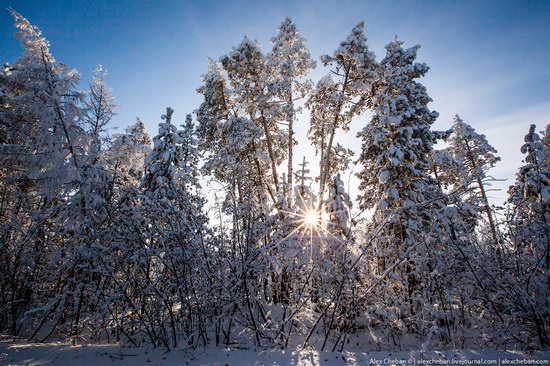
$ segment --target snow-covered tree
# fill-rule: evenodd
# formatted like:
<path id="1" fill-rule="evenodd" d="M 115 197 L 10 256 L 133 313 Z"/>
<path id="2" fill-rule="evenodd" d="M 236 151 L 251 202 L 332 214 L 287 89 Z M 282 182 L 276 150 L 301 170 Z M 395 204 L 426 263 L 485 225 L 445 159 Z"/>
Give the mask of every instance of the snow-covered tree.
<path id="1" fill-rule="evenodd" d="M 259 43 L 246 38 L 218 63 L 210 61 L 208 72 L 203 77 L 204 85 L 198 90 L 205 98 L 197 112 L 199 145 L 205 154 L 204 172 L 212 175 L 226 187 L 226 197 L 223 207 L 224 213 L 230 218 L 226 240 L 221 241 L 221 246 L 232 260 L 229 281 L 223 288 L 232 284 L 242 296 L 234 300 L 234 306 L 242 311 L 239 322 L 245 324 L 259 343 L 265 331 L 259 325 L 266 321 L 254 315 L 261 304 L 249 301 L 255 297 L 263 297 L 268 301 L 288 303 L 294 291 L 287 276 L 292 269 L 286 264 L 295 260 L 290 257 L 284 261 L 288 236 L 292 231 L 292 226 L 281 222 L 283 217 L 286 222 L 292 215 L 290 188 L 287 181 L 284 185 L 278 171 L 294 144 L 291 134 L 298 110 L 293 104 L 307 92 L 307 83 L 300 80 L 312 66 L 308 53 L 292 22 L 286 20 L 274 42 L 272 53 L 265 55 L 261 52 Z M 228 305 L 224 305 L 220 311 L 229 311 Z M 289 130 L 280 127 L 289 122 Z M 274 209 L 278 210 L 278 214 L 272 215 Z M 268 260 L 277 256 L 277 261 Z"/>
<path id="2" fill-rule="evenodd" d="M 528 348 L 549 346 L 550 236 L 550 124 L 540 138 L 532 125 L 521 150 L 527 156 L 510 191 L 509 209 L 498 233 L 487 200 L 488 171 L 499 159 L 487 140 L 456 116 L 452 129 L 442 133 L 430 129 L 438 114 L 427 107 L 431 99 L 419 80 L 430 68 L 416 61 L 418 46 L 406 49 L 396 38 L 386 46 L 386 56 L 378 63 L 367 47 L 361 22 L 331 55 L 320 60 L 332 70 L 313 89 L 308 77 L 315 64 L 290 17 L 282 22 L 269 53 L 262 53 L 259 43 L 246 38 L 218 61 L 210 61 L 199 91 L 204 100 L 196 111 L 197 127 L 189 114 L 180 128 L 173 123 L 173 110 L 168 108 L 152 141 L 141 119 L 120 134 L 105 136 L 114 112 L 114 99 L 106 85 L 104 68 L 97 66 L 87 93 L 77 92 L 78 74 L 54 59 L 39 30 L 13 11 L 24 54 L 0 73 L 0 333 L 42 341 L 52 337 L 73 341 L 119 342 L 165 348 L 219 344 L 291 345 L 299 338 L 305 345 L 342 349 L 362 338 L 380 348 L 397 348 L 412 340 L 415 346 L 449 348 L 499 346 L 515 340 Z M 363 117 L 370 119 L 360 134 L 359 208 L 373 214 L 351 218 L 352 203 L 339 173 L 348 168 L 353 151 L 337 143 L 337 133 Z M 312 119 L 308 136 L 320 158 L 319 192 L 314 192 L 306 158 L 294 169 L 295 126 L 304 97 Z M 474 230 L 478 215 L 486 213 L 495 241 L 482 241 Z M 207 202 L 200 184 L 205 180 L 215 192 L 215 202 Z M 437 152 L 433 147 L 439 138 L 450 144 Z"/>
<path id="3" fill-rule="evenodd" d="M 61 194 L 60 190 L 78 180 L 78 169 L 87 139 L 79 122 L 81 111 L 78 105 L 82 95 L 74 89 L 79 81 L 79 74 L 74 70 L 70 70 L 51 55 L 48 41 L 42 37 L 41 32 L 18 13 L 11 11 L 17 30 L 16 36 L 24 49 L 24 53 L 15 64 L 6 66 L 2 80 L 3 100 L 4 107 L 2 129 L 3 149 L 2 156 L 18 157 L 18 162 L 26 165 L 25 174 L 32 179 L 40 180 L 45 193 L 48 198 Z"/>
<path id="4" fill-rule="evenodd" d="M 52 287 L 56 282 L 66 284 L 69 275 L 63 278 L 60 274 L 71 261 L 70 251 L 74 233 L 66 221 L 71 217 L 66 202 L 80 187 L 83 158 L 89 140 L 81 125 L 80 93 L 75 89 L 79 79 L 78 73 L 55 60 L 50 51 L 48 42 L 37 28 L 12 9 L 11 13 L 15 20 L 16 35 L 23 49 L 23 54 L 14 64 L 6 66 L 0 79 L 1 100 L 0 111 L 0 174 L 2 178 L 3 214 L 5 218 L 1 236 L 6 244 L 2 249 L 6 265 L 1 266 L 3 272 L 1 281 L 2 291 L 2 315 L 9 324 L 9 333 L 30 336 L 48 320 L 53 318 L 58 320 L 67 303 L 56 297 L 63 296 L 62 287 Z M 46 309 L 40 312 L 31 312 L 24 318 L 25 311 L 34 308 Z"/>
<path id="5" fill-rule="evenodd" d="M 338 129 L 348 130 L 352 118 L 365 110 L 367 100 L 370 96 L 373 71 L 376 64 L 373 53 L 368 50 L 365 37 L 363 33 L 364 23 L 362 22 L 353 28 L 348 36 L 331 55 L 325 55 L 321 57 L 323 65 L 332 67 L 331 73 L 337 78 L 335 82 L 331 76 L 327 76 L 320 81 L 310 97 L 306 105 L 311 110 L 311 125 L 309 137 L 316 149 L 320 159 L 319 192 L 319 211 L 323 206 L 323 200 L 326 183 L 337 171 L 345 170 L 350 160 L 350 151 L 341 147 L 337 148 L 335 144 L 335 136 Z M 334 163 L 337 159 L 339 163 Z"/>
<path id="6" fill-rule="evenodd" d="M 517 180 L 516 185 L 511 188 L 511 202 L 518 202 L 524 199 L 529 199 L 542 205 L 547 204 L 550 200 L 550 179 L 549 173 L 550 167 L 548 163 L 550 159 L 550 153 L 547 148 L 541 141 L 540 137 L 535 131 L 536 125 L 531 125 L 528 133 L 525 137 L 525 144 L 521 147 L 521 152 L 526 155 L 525 161 L 526 165 L 521 168 L 517 175 Z"/>
<path id="7" fill-rule="evenodd" d="M 158 134 L 153 139 L 153 148 L 145 159 L 145 173 L 142 179 L 141 186 L 143 193 L 143 206 L 147 208 L 148 216 L 154 221 L 158 220 L 157 228 L 164 229 L 159 231 L 160 235 L 164 235 L 163 230 L 168 230 L 176 228 L 183 229 L 179 226 L 187 227 L 192 231 L 196 230 L 193 225 L 202 224 L 204 219 L 200 211 L 203 201 L 198 195 L 199 184 L 197 179 L 199 154 L 196 145 L 196 140 L 194 136 L 194 127 L 189 114 L 181 131 L 171 122 L 173 109 L 167 108 L 166 113 L 161 118 L 165 121 L 159 124 Z M 191 221 L 187 223 L 171 222 L 170 215 L 181 220 L 185 218 Z M 151 213 L 158 211 L 156 215 Z M 182 217 L 177 216 L 184 213 Z"/>
<path id="8" fill-rule="evenodd" d="M 320 80 L 317 84 L 315 90 L 308 100 L 308 106 L 311 110 L 311 124 L 308 133 L 308 138 L 313 142 L 316 152 L 320 159 L 320 166 L 329 171 L 332 175 L 339 171 L 344 171 L 348 168 L 354 153 L 351 149 L 346 149 L 337 142 L 333 144 L 330 160 L 326 160 L 327 147 L 334 129 L 333 120 L 334 111 L 338 106 L 338 99 L 333 97 L 338 95 L 340 86 L 339 83 L 335 82 L 330 74 Z M 343 130 L 348 130 L 347 126 L 342 126 Z"/>
<path id="9" fill-rule="evenodd" d="M 277 167 L 281 164 L 285 156 L 287 138 L 283 130 L 279 127 L 271 106 L 273 96 L 269 89 L 273 76 L 267 66 L 266 56 L 262 53 L 258 42 L 244 37 L 241 43 L 233 48 L 229 54 L 222 57 L 220 61 L 227 76 L 231 90 L 232 106 L 237 109 L 236 114 L 247 119 L 263 132 L 258 142 L 258 150 L 265 156 L 258 160 L 267 165 L 268 169 L 262 169 L 271 173 L 271 177 L 261 177 L 270 192 L 274 192 L 279 188 Z M 274 202 L 274 194 L 270 193 Z"/>
<path id="10" fill-rule="evenodd" d="M 230 342 L 234 322 L 242 323 L 258 345 L 265 330 L 258 325 L 264 322 L 256 316 L 259 303 L 250 299 L 267 298 L 282 301 L 284 289 L 276 289 L 280 282 L 274 273 L 282 270 L 277 264 L 267 260 L 279 250 L 271 241 L 270 234 L 275 222 L 270 216 L 271 207 L 278 202 L 276 165 L 283 161 L 286 139 L 279 139 L 275 145 L 271 131 L 280 137 L 281 129 L 271 130 L 275 122 L 270 113 L 268 86 L 264 57 L 255 43 L 246 39 L 228 55 L 223 57 L 221 63 L 210 61 L 208 71 L 203 77 L 204 84 L 198 89 L 205 99 L 197 111 L 199 146 L 206 156 L 202 171 L 222 183 L 225 189 L 225 199 L 222 205 L 223 212 L 228 218 L 229 225 L 221 232 L 214 257 L 220 266 L 219 287 L 221 293 L 230 293 L 231 302 L 213 301 L 218 311 L 227 317 L 219 326 L 218 331 L 223 331 L 224 342 Z M 273 161 L 275 151 L 278 155 Z"/>
<path id="11" fill-rule="evenodd" d="M 545 270 L 550 270 L 550 150 L 542 143 L 540 137 L 535 131 L 536 125 L 531 125 L 528 133 L 525 137 L 525 143 L 521 148 L 521 152 L 526 154 L 525 163 L 518 172 L 515 185 L 510 187 L 509 192 L 510 196 L 509 201 L 514 207 L 515 215 L 514 224 L 516 240 L 532 250 L 538 262 L 544 263 Z"/>
<path id="12" fill-rule="evenodd" d="M 199 146 L 206 155 L 206 161 L 203 168 L 206 174 L 210 174 L 225 184 L 229 184 L 232 198 L 239 202 L 253 202 L 257 206 L 266 209 L 267 205 L 266 197 L 271 196 L 276 203 L 275 193 L 265 173 L 270 168 L 266 165 L 267 155 L 258 142 L 262 136 L 263 130 L 246 116 L 246 112 L 240 109 L 238 101 L 233 98 L 233 92 L 227 88 L 227 81 L 219 64 L 210 60 L 208 71 L 203 77 L 204 85 L 198 90 L 204 97 L 204 101 L 196 112 L 199 124 L 197 130 L 199 141 Z"/>
<path id="13" fill-rule="evenodd" d="M 428 309 L 430 294 L 426 282 L 441 258 L 441 238 L 446 233 L 440 225 L 445 206 L 442 193 L 430 172 L 431 158 L 434 142 L 441 134 L 432 131 L 431 126 L 439 114 L 429 109 L 428 104 L 431 100 L 424 86 L 415 80 L 425 75 L 429 68 L 426 64 L 415 62 L 418 46 L 406 49 L 402 48 L 403 43 L 396 38 L 386 46 L 387 53 L 377 69 L 372 88 L 374 93 L 368 102 L 374 113 L 371 121 L 359 134 L 363 142 L 359 160 L 364 169 L 357 174 L 360 180 L 360 190 L 359 203 L 361 208 L 374 210 L 373 222 L 380 230 L 373 246 L 376 258 L 374 270 L 385 280 L 383 301 L 386 305 L 385 316 L 395 316 L 402 320 L 395 322 L 385 319 L 392 325 L 388 331 L 393 334 L 400 334 L 407 329 L 416 329 L 422 334 L 435 320 L 430 316 L 422 313 L 422 309 Z M 391 282 L 387 278 L 388 272 L 392 274 Z"/>
<path id="14" fill-rule="evenodd" d="M 143 121 L 137 118 L 136 123 L 127 127 L 125 133 L 115 134 L 109 147 L 102 155 L 102 163 L 109 170 L 113 177 L 113 180 L 117 193 L 130 187 L 138 187 L 145 171 L 144 160 L 151 150 L 152 139 L 147 132 Z"/>
<path id="15" fill-rule="evenodd" d="M 352 205 L 350 197 L 345 191 L 344 184 L 340 177 L 339 173 L 333 177 L 332 183 L 329 188 L 329 194 L 325 203 L 328 216 L 329 214 L 327 228 L 328 232 L 335 236 L 340 236 L 352 241 L 353 236 L 351 226 L 351 212 L 350 212 Z"/>
<path id="16" fill-rule="evenodd" d="M 509 328 L 515 334 L 514 338 L 526 345 L 537 344 L 541 347 L 547 347 L 550 343 L 549 305 L 550 293 L 550 167 L 549 161 L 550 152 L 541 141 L 540 137 L 536 132 L 535 125 L 531 125 L 520 151 L 525 154 L 524 165 L 519 168 L 514 185 L 509 188 L 509 197 L 508 202 L 510 206 L 505 219 L 506 229 L 503 236 L 503 244 L 498 252 L 489 251 L 485 256 L 482 280 L 486 289 L 494 298 L 493 308 L 504 328 Z M 506 304 L 501 308 L 495 304 Z M 487 263 L 493 264 L 486 269 Z"/>
<path id="17" fill-rule="evenodd" d="M 82 101 L 83 106 L 82 110 L 81 123 L 89 138 L 90 143 L 86 148 L 85 155 L 80 160 L 79 174 L 80 178 L 80 184 L 77 191 L 68 200 L 71 220 L 74 220 L 76 225 L 82 224 L 90 226 L 84 229 L 83 235 L 87 235 L 85 231 L 94 230 L 93 225 L 103 221 L 107 217 L 109 208 L 113 203 L 114 194 L 113 176 L 108 169 L 102 156 L 104 154 L 103 144 L 109 140 L 105 135 L 108 125 L 115 114 L 114 110 L 115 106 L 111 91 L 106 85 L 106 73 L 102 66 L 98 65 L 92 74 L 92 81 Z"/>
<path id="18" fill-rule="evenodd" d="M 441 191 L 447 191 L 453 188 L 452 186 L 456 175 L 458 174 L 459 164 L 453 157 L 448 147 L 440 149 L 434 149 L 430 157 L 430 172 L 434 177 Z"/>
<path id="19" fill-rule="evenodd" d="M 488 142 L 485 136 L 476 132 L 474 128 L 467 124 L 457 115 L 454 117 L 454 123 L 452 127 L 452 133 L 448 141 L 450 145 L 449 150 L 460 167 L 452 182 L 454 190 L 461 191 L 464 198 L 465 202 L 479 211 L 483 212 L 488 221 L 494 243 L 498 243 L 499 241 L 496 225 L 487 195 L 488 176 L 487 175 L 488 170 L 496 165 L 500 158 L 496 155 L 497 151 Z"/>
<path id="20" fill-rule="evenodd" d="M 267 62 L 273 79 L 269 87 L 270 92 L 273 93 L 280 103 L 277 107 L 288 125 L 287 183 L 291 188 L 293 185 L 293 148 L 296 143 L 294 136 L 294 123 L 301 108 L 296 107 L 295 102 L 305 97 L 312 87 L 310 80 L 302 80 L 315 67 L 315 63 L 311 58 L 309 51 L 306 47 L 304 38 L 300 36 L 299 32 L 295 25 L 288 16 L 280 25 L 278 35 L 272 38 L 273 49 L 267 56 Z"/>
<path id="21" fill-rule="evenodd" d="M 124 252 L 126 262 L 131 262 L 132 266 L 120 274 L 122 285 L 128 289 L 125 296 L 117 296 L 122 306 L 142 310 L 129 314 L 122 314 L 118 322 L 137 322 L 142 328 L 133 331 L 135 337 L 147 336 L 155 344 L 160 344 L 167 348 L 177 346 L 181 335 L 188 336 L 197 330 L 192 320 L 194 315 L 190 309 L 191 304 L 199 300 L 196 287 L 201 285 L 202 267 L 196 261 L 205 256 L 197 254 L 204 247 L 203 238 L 205 231 L 206 218 L 202 211 L 203 199 L 199 197 L 197 175 L 198 151 L 195 145 L 194 129 L 191 119 L 187 118 L 183 130 L 179 130 L 172 122 L 173 110 L 168 107 L 159 126 L 158 134 L 153 139 L 154 144 L 153 148 L 145 160 L 145 172 L 141 184 L 142 194 L 138 196 L 130 215 L 133 225 L 129 226 L 127 236 L 136 239 L 127 243 L 133 250 Z"/>
<path id="22" fill-rule="evenodd" d="M 546 149 L 550 150 L 550 124 L 548 124 L 545 129 L 545 130 L 541 132 L 543 136 L 541 140 L 542 144 L 544 145 Z"/>
<path id="23" fill-rule="evenodd" d="M 92 80 L 84 99 L 84 117 L 83 123 L 87 131 L 92 138 L 91 155 L 96 155 L 102 150 L 102 140 L 105 136 L 102 136 L 106 131 L 107 126 L 115 115 L 114 108 L 116 107 L 111 90 L 106 84 L 106 77 L 107 73 L 102 65 L 97 65 L 92 74 Z"/>
<path id="24" fill-rule="evenodd" d="M 145 159 L 146 171 L 142 181 L 142 186 L 145 192 L 153 198 L 158 195 L 159 198 L 171 200 L 177 198 L 172 190 L 177 174 L 181 157 L 181 150 L 179 145 L 180 139 L 177 133 L 177 127 L 171 123 L 171 117 L 173 113 L 173 109 L 167 108 L 166 114 L 160 116 L 165 122 L 160 123 L 158 133 L 153 140 L 153 149 Z"/>
<path id="25" fill-rule="evenodd" d="M 479 210 L 463 200 L 465 187 L 456 182 L 462 182 L 460 178 L 463 170 L 463 165 L 455 159 L 451 152 L 449 147 L 438 150 L 433 150 L 430 159 L 431 162 L 430 171 L 438 185 L 438 189 L 445 194 L 445 201 L 448 206 L 446 210 L 449 221 L 449 229 L 455 241 L 460 235 L 471 235 L 475 229 L 479 214 Z"/>
<path id="26" fill-rule="evenodd" d="M 427 201 L 435 183 L 428 173 L 430 165 L 429 159 L 436 136 L 430 128 L 438 114 L 429 110 L 427 105 L 431 100 L 424 86 L 414 80 L 425 75 L 429 68 L 425 63 L 414 63 L 419 45 L 408 49 L 402 49 L 402 42 L 395 39 L 386 46 L 387 52 L 386 57 L 381 61 L 377 74 L 377 81 L 373 86 L 374 93 L 370 101 L 374 114 L 372 120 L 359 134 L 363 141 L 362 151 L 358 161 L 365 167 L 358 175 L 361 181 L 360 188 L 362 193 L 359 199 L 362 208 L 375 208 L 379 213 L 398 208 L 412 208 L 418 204 Z"/>
<path id="27" fill-rule="evenodd" d="M 310 182 L 312 179 L 310 175 L 310 171 L 307 167 L 308 163 L 304 155 L 301 165 L 300 163 L 300 168 L 295 173 L 296 177 L 296 184 L 294 188 L 294 192 L 295 198 L 294 197 L 296 211 L 302 215 L 307 215 L 308 212 L 316 210 L 315 205 L 315 195 L 311 189 Z"/>

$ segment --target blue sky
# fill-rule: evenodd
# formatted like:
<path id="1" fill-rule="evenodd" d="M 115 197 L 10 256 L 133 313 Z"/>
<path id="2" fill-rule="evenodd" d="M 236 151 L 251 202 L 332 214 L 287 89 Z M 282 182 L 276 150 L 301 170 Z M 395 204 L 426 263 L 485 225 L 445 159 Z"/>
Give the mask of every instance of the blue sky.
<path id="1" fill-rule="evenodd" d="M 123 127 L 139 116 L 146 121 L 152 135 L 166 106 L 176 109 L 175 119 L 183 122 L 185 114 L 197 109 L 202 99 L 194 91 L 200 84 L 200 75 L 206 71 L 208 56 L 217 59 L 238 44 L 245 34 L 260 41 L 266 52 L 279 24 L 286 16 L 291 16 L 306 39 L 312 55 L 317 59 L 322 53 L 331 53 L 359 21 L 364 20 L 369 46 L 379 59 L 384 56 L 384 47 L 396 34 L 409 46 L 421 43 L 418 60 L 427 63 L 432 68 L 423 82 L 434 101 L 430 106 L 441 114 L 434 128 L 443 129 L 450 127 L 453 115 L 457 113 L 467 122 L 486 135 L 499 152 L 503 160 L 493 174 L 508 181 L 497 185 L 500 189 L 512 184 L 522 157 L 519 150 L 530 123 L 535 123 L 540 131 L 550 120 L 550 1 L 262 1 L 130 1 L 84 1 L 72 0 L 12 1 L 0 1 L 2 8 L 12 7 L 40 28 L 51 44 L 52 53 L 60 61 L 81 72 L 84 88 L 95 64 L 102 63 L 109 71 L 108 81 L 120 106 L 113 124 Z M 0 61 L 14 62 L 22 50 L 13 36 L 14 29 L 8 11 L 1 10 L 0 15 Z M 360 145 L 354 133 L 368 122 L 368 114 L 354 122 L 351 133 L 346 136 L 340 135 L 340 141 L 357 149 Z M 316 81 L 328 71 L 319 65 L 311 77 Z M 299 137 L 304 154 L 308 154 L 305 136 Z M 494 193 L 496 203 L 501 203 L 505 193 Z M 307 130 L 307 121 L 303 121 L 303 131 Z"/>

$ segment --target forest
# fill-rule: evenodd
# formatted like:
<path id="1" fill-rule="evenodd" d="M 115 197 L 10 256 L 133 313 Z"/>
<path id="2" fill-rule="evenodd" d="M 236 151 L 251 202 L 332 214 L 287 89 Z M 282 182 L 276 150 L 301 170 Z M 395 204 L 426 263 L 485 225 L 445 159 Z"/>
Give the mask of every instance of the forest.
<path id="1" fill-rule="evenodd" d="M 78 72 L 55 59 L 39 29 L 11 9 L 22 54 L 14 63 L 5 63 L 0 78 L 0 337 L 43 342 L 58 340 L 75 344 L 120 342 L 135 347 L 146 345 L 168 350 L 183 347 L 221 346 L 263 348 L 310 347 L 328 351 L 358 349 L 380 350 L 466 348 L 548 349 L 550 345 L 550 124 L 541 130 L 526 123 L 524 143 L 513 147 L 525 155 L 509 190 L 507 203 L 500 208 L 490 204 L 487 193 L 492 177 L 489 171 L 501 160 L 487 139 L 457 115 L 446 132 L 431 129 L 439 114 L 429 108 L 430 96 L 420 81 L 430 67 L 416 60 L 419 46 L 406 47 L 397 37 L 389 42 L 381 59 L 369 50 L 362 22 L 331 53 L 314 60 L 292 19 L 283 19 L 266 53 L 256 41 L 246 37 L 224 55 L 207 63 L 199 90 L 203 102 L 193 111 L 159 110 L 158 132 L 150 133 L 140 119 L 120 133 L 109 133 L 117 108 L 104 68 L 99 64 L 84 87 Z M 337 142 L 352 123 L 364 126 L 357 137 L 359 152 Z M 351 198 L 343 178 L 352 164 L 357 164 L 358 196 Z M 297 142 L 314 146 L 319 174 L 312 175 L 312 158 L 295 155 Z M 323 66 L 329 73 L 318 81 L 309 79 L 312 69 Z M 295 134 L 296 122 L 310 125 L 306 137 Z"/>

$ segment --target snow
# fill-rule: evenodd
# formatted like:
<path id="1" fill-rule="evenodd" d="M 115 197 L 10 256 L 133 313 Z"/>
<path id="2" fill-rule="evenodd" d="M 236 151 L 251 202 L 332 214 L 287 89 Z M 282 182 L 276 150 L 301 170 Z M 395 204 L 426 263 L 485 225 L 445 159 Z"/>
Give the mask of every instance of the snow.
<path id="1" fill-rule="evenodd" d="M 0 130 L 0 192 L 4 265 L 0 268 L 0 331 L 26 339 L 63 339 L 74 344 L 124 339 L 140 349 L 111 345 L 70 346 L 62 344 L 3 343 L 0 364 L 259 364 L 416 364 L 421 356 L 430 360 L 497 356 L 489 351 L 390 353 L 388 349 L 461 347 L 504 348 L 512 344 L 519 349 L 549 348 L 549 267 L 548 251 L 547 202 L 550 198 L 550 143 L 547 130 L 542 143 L 532 124 L 523 149 L 527 155 L 510 200 L 514 216 L 506 216 L 505 227 L 495 228 L 488 202 L 475 203 L 485 196 L 486 173 L 499 159 L 486 139 L 456 117 L 448 149 L 432 158 L 434 141 L 450 134 L 430 130 L 438 114 L 427 107 L 431 100 L 424 86 L 416 81 L 428 71 L 427 65 L 415 63 L 417 46 L 405 50 L 397 39 L 387 46 L 387 56 L 378 64 L 368 49 L 361 22 L 325 63 L 332 66 L 332 76 L 324 77 L 312 92 L 312 81 L 301 80 L 314 65 L 288 18 L 271 54 L 263 54 L 258 43 L 247 38 L 216 64 L 212 63 L 199 91 L 205 98 L 196 114 L 200 127 L 195 131 L 190 114 L 181 130 L 172 121 L 173 108 L 166 108 L 153 147 L 141 121 L 124 134 L 108 138 L 105 127 L 111 116 L 96 111 L 110 96 L 97 90 L 95 102 L 82 102 L 75 74 L 49 56 L 46 40 L 26 20 L 15 15 L 26 52 L 10 75 L 0 75 L 2 126 Z M 360 212 L 351 220 L 352 202 L 339 175 L 351 166 L 353 151 L 337 143 L 338 133 L 348 131 L 353 117 L 362 115 L 369 107 L 374 114 L 362 133 L 360 208 L 376 211 L 371 219 Z M 315 193 L 304 156 L 300 170 L 293 171 L 294 124 L 301 106 L 310 110 L 311 128 L 308 137 L 320 159 L 319 191 Z M 218 217 L 207 224 L 205 204 L 210 192 L 200 192 L 199 178 L 219 183 L 212 207 Z M 238 349 L 164 350 L 176 345 L 211 344 L 220 339 Z M 304 228 L 304 217 L 324 207 L 329 220 L 316 220 Z M 322 349 L 346 349 L 354 352 L 326 353 L 295 347 L 301 343 Z M 485 207 L 493 238 L 488 240 L 485 225 L 477 216 Z M 288 164 L 287 179 L 277 177 L 286 158 Z M 258 352 L 250 344 L 273 348 Z M 291 344 L 285 351 L 274 347 Z"/>
<path id="2" fill-rule="evenodd" d="M 145 348 L 127 348 L 116 345 L 103 345 L 71 346 L 58 343 L 38 344 L 22 342 L 0 342 L 0 364 L 13 366 L 20 365 L 36 366 L 49 364 L 89 366 L 96 365 L 138 366 L 145 365 L 157 366 L 210 365 L 214 366 L 251 365 L 279 366 L 288 365 L 321 365 L 325 366 L 344 365 L 446 365 L 474 365 L 478 364 L 493 365 L 550 365 L 550 351 L 532 353 L 510 352 L 494 350 L 415 351 L 341 352 L 321 352 L 311 349 L 273 349 L 256 351 L 237 349 L 209 348 L 193 350 L 174 350 L 170 352 Z"/>

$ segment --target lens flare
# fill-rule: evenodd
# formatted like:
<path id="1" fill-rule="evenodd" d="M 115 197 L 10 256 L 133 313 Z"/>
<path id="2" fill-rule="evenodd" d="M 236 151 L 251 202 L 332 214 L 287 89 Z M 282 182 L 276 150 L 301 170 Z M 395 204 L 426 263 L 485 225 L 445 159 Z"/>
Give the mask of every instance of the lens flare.
<path id="1" fill-rule="evenodd" d="M 311 211 L 307 211 L 304 216 L 304 222 L 307 227 L 313 229 L 313 228 L 317 228 L 319 224 L 320 216 L 318 212 L 313 210 Z"/>

